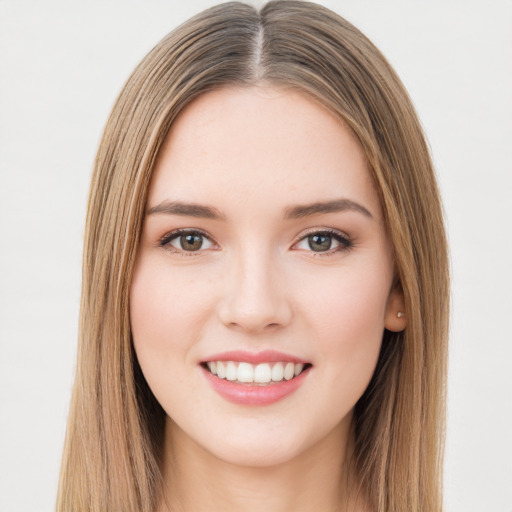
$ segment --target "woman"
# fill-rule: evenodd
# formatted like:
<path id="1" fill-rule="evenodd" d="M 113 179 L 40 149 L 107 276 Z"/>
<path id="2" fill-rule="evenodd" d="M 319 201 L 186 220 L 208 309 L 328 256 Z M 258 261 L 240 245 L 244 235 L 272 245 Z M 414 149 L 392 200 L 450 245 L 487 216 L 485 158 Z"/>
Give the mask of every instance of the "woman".
<path id="1" fill-rule="evenodd" d="M 303 1 L 268 2 L 260 11 L 234 2 L 206 10 L 168 35 L 137 67 L 120 95 L 107 124 L 95 165 L 86 229 L 79 357 L 60 484 L 58 510 L 232 510 L 441 511 L 441 474 L 448 309 L 447 256 L 440 201 L 429 155 L 416 114 L 400 81 L 377 49 L 353 26 L 325 8 Z"/>

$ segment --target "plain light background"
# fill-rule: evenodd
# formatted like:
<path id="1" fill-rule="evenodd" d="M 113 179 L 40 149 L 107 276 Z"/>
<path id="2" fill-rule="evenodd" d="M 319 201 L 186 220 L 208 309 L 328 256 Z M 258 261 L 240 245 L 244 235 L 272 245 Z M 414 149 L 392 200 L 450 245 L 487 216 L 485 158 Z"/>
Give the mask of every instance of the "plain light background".
<path id="1" fill-rule="evenodd" d="M 190 16 L 216 1 L 109 0 L 84 2 L 65 0 L 0 0 L 0 512 L 44 512 L 53 510 L 75 360 L 83 232 L 88 188 L 92 163 L 104 123 L 115 98 L 131 70 L 162 36 Z M 429 138 L 445 204 L 451 249 L 453 288 L 445 491 L 447 512 L 512 512 L 512 498 L 512 5 L 512 1 L 412 0 L 335 0 L 321 2 L 341 14 L 367 34 L 391 61 L 408 88 Z"/>

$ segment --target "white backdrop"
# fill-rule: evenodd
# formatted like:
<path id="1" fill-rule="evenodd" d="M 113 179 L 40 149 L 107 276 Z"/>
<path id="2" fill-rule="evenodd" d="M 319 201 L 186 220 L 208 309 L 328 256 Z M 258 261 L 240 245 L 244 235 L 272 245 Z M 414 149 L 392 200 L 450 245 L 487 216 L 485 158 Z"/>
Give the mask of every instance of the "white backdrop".
<path id="1" fill-rule="evenodd" d="M 45 512 L 53 509 L 75 357 L 80 286 L 81 251 L 88 185 L 95 150 L 110 107 L 130 71 L 163 35 L 189 16 L 216 2 L 205 0 L 173 1 L 153 0 L 44 0 L 0 0 L 0 512 Z M 430 141 L 445 203 L 452 254 L 453 298 L 446 477 L 446 509 L 450 512 L 512 512 L 512 223 L 512 1 L 422 0 L 335 0 L 322 2 L 356 24 L 380 47 L 402 77 L 416 105 Z"/>

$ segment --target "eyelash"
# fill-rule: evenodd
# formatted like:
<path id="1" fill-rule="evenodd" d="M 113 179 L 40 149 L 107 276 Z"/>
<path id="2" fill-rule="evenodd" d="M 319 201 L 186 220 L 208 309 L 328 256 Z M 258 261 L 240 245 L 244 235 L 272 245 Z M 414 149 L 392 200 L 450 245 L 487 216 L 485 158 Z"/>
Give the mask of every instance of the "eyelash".
<path id="1" fill-rule="evenodd" d="M 313 235 L 327 236 L 341 244 L 337 247 L 332 248 L 325 251 L 307 251 L 312 253 L 314 258 L 332 256 L 333 254 L 348 251 L 354 247 L 354 242 L 347 234 L 331 229 L 313 229 L 302 236 L 294 245 L 294 246 L 305 240 L 309 237 Z"/>
<path id="2" fill-rule="evenodd" d="M 205 238 L 210 241 L 212 240 L 208 235 L 200 230 L 196 229 L 179 229 L 166 234 L 159 239 L 158 245 L 166 250 L 179 255 L 187 257 L 188 256 L 195 256 L 202 251 L 201 250 L 195 251 L 187 251 L 182 249 L 178 249 L 172 246 L 171 242 L 181 236 L 188 235 L 197 235 Z M 210 243 L 214 244 L 213 242 Z"/>
<path id="3" fill-rule="evenodd" d="M 301 237 L 293 246 L 295 246 L 304 241 L 309 237 L 313 235 L 327 236 L 339 243 L 339 246 L 323 251 L 307 251 L 312 253 L 314 258 L 329 256 L 339 252 L 343 252 L 348 251 L 354 247 L 354 241 L 347 235 L 338 231 L 330 229 L 316 229 L 308 232 Z M 196 256 L 205 249 L 200 249 L 196 251 L 189 251 L 182 249 L 178 249 L 172 246 L 171 242 L 181 236 L 188 235 L 195 235 L 206 238 L 212 245 L 216 245 L 207 234 L 197 229 L 179 229 L 166 234 L 158 240 L 158 245 L 161 247 L 175 254 L 186 257 L 191 256 Z"/>

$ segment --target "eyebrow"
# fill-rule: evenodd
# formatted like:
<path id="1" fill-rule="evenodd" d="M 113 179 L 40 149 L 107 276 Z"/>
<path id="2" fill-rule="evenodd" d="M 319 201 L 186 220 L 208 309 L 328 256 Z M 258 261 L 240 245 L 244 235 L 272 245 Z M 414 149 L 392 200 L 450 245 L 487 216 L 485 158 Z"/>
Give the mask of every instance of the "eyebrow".
<path id="1" fill-rule="evenodd" d="M 347 199 L 338 199 L 329 201 L 311 203 L 304 205 L 298 205 L 286 208 L 284 218 L 287 219 L 296 219 L 315 215 L 348 211 L 355 211 L 360 213 L 369 218 L 374 218 L 369 210 L 357 202 Z M 192 203 L 188 203 L 177 201 L 163 201 L 163 202 L 149 209 L 146 215 L 159 214 L 164 214 L 195 217 L 219 220 L 226 220 L 225 216 L 221 211 L 214 207 Z"/>
<path id="2" fill-rule="evenodd" d="M 176 201 L 163 201 L 163 202 L 149 209 L 147 215 L 157 214 L 161 213 L 165 214 L 187 216 L 219 220 L 225 219 L 225 216 L 217 209 L 213 207 L 191 203 L 187 203 Z"/>
<path id="3" fill-rule="evenodd" d="M 357 202 L 345 198 L 322 202 L 317 202 L 305 205 L 301 205 L 290 207 L 285 210 L 285 219 L 296 219 L 314 215 L 339 212 L 348 211 L 353 211 L 358 212 L 369 218 L 373 218 L 373 217 L 369 210 Z"/>

